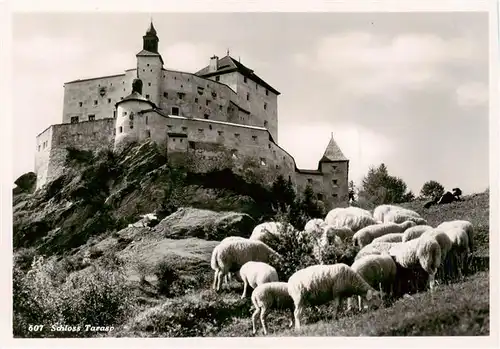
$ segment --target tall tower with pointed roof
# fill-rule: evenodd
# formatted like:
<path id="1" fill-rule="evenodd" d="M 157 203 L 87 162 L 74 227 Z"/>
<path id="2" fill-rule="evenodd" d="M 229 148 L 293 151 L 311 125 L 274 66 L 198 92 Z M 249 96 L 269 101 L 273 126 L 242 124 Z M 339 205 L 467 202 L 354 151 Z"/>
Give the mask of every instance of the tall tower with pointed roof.
<path id="1" fill-rule="evenodd" d="M 330 204 L 329 207 L 347 206 L 348 202 L 348 180 L 349 160 L 344 155 L 335 140 L 332 133 L 330 140 L 321 159 L 320 158 L 318 169 L 323 175 L 323 180 L 324 192 L 326 196 L 324 201 Z"/>
<path id="2" fill-rule="evenodd" d="M 143 49 L 136 55 L 137 59 L 137 78 L 142 80 L 143 84 L 143 89 L 142 96 L 154 103 L 156 105 L 160 105 L 163 66 L 164 62 L 161 56 L 158 52 L 158 45 L 159 39 L 155 29 L 151 20 L 150 26 L 143 37 Z"/>

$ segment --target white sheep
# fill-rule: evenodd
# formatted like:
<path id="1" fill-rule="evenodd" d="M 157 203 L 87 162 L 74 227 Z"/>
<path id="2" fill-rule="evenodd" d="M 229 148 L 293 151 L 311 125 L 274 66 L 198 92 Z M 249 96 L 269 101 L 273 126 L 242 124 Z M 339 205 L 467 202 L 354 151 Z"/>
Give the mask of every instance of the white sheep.
<path id="1" fill-rule="evenodd" d="M 311 234 L 311 235 L 317 239 L 320 239 L 326 224 L 324 220 L 323 219 L 315 218 L 316 219 L 312 219 L 307 222 L 304 228 L 304 232 Z"/>
<path id="2" fill-rule="evenodd" d="M 345 246 L 341 238 L 336 235 L 337 230 L 341 230 L 343 228 L 337 228 L 327 227 L 324 232 L 320 239 L 316 241 L 313 247 L 313 254 L 317 261 L 318 260 L 320 264 L 324 264 L 323 257 L 323 253 L 328 246 L 335 246 L 339 248 L 343 248 Z"/>
<path id="3" fill-rule="evenodd" d="M 394 259 L 396 263 L 404 268 L 413 269 L 420 267 L 428 274 L 430 291 L 433 292 L 435 283 L 435 275 L 441 263 L 441 248 L 437 241 L 432 237 L 421 236 L 420 238 L 400 243 L 395 243 L 393 247 L 390 248 L 389 253 Z"/>
<path id="4" fill-rule="evenodd" d="M 376 238 L 385 235 L 393 233 L 401 233 L 410 227 L 415 225 L 415 223 L 410 221 L 406 221 L 401 223 L 391 223 L 393 222 L 371 225 L 370 225 L 361 229 L 355 233 L 352 239 L 353 244 L 362 248 L 372 242 Z"/>
<path id="5" fill-rule="evenodd" d="M 280 260 L 281 256 L 263 242 L 257 240 L 243 239 L 232 239 L 219 243 L 213 250 L 211 258 L 211 267 L 214 271 L 214 278 L 213 289 L 220 290 L 223 277 L 230 272 L 236 272 L 246 263 L 250 261 L 256 261 L 269 263 L 272 258 L 276 258 Z"/>
<path id="6" fill-rule="evenodd" d="M 256 327 L 257 317 L 260 315 L 261 322 L 264 334 L 267 335 L 266 316 L 269 309 L 277 309 L 290 310 L 292 318 L 289 327 L 293 327 L 294 305 L 293 301 L 288 292 L 288 283 L 284 282 L 268 282 L 270 283 L 265 283 L 258 286 L 253 290 L 251 297 L 252 303 L 255 308 L 255 311 L 252 316 L 253 334 L 256 334 Z"/>
<path id="7" fill-rule="evenodd" d="M 427 225 L 427 221 L 424 219 L 417 213 L 411 210 L 405 209 L 395 209 L 390 211 L 384 215 L 384 223 L 392 222 L 395 223 L 401 223 L 407 221 L 413 221 L 417 225 Z"/>
<path id="8" fill-rule="evenodd" d="M 437 228 L 441 228 L 445 229 L 449 227 L 457 227 L 461 228 L 465 230 L 468 236 L 468 238 L 470 253 L 472 253 L 474 249 L 473 247 L 474 243 L 474 228 L 471 222 L 464 220 L 455 220 L 451 221 L 447 221 L 440 224 Z"/>
<path id="9" fill-rule="evenodd" d="M 417 225 L 407 229 L 403 234 L 402 242 L 404 242 L 415 239 L 421 236 L 424 232 L 428 230 L 433 229 L 433 227 L 428 225 Z"/>
<path id="10" fill-rule="evenodd" d="M 365 296 L 368 301 L 377 302 L 379 306 L 381 301 L 380 293 L 372 287 L 356 272 L 345 264 L 340 263 L 332 265 L 316 265 L 307 267 L 296 272 L 288 279 L 288 291 L 294 302 L 295 310 L 294 309 L 295 328 L 300 330 L 300 319 L 305 305 L 320 305 L 333 300 L 335 309 L 334 316 L 337 318 L 339 307 L 343 298 L 349 297 L 355 295 Z"/>
<path id="11" fill-rule="evenodd" d="M 220 243 L 228 241 L 248 240 L 248 239 L 243 237 L 237 236 L 230 236 L 228 237 L 227 237 L 220 241 L 222 242 Z M 232 277 L 233 272 L 229 272 L 224 276 L 223 280 L 225 284 L 229 284 L 230 281 L 231 283 Z"/>
<path id="12" fill-rule="evenodd" d="M 450 253 L 452 246 L 452 242 L 448 235 L 442 230 L 435 228 L 437 229 L 429 229 L 424 232 L 419 238 L 434 238 L 440 246 L 441 250 L 441 264 L 442 268 L 439 269 L 438 272 L 443 271 L 444 275 L 449 272 L 449 267 L 455 265 L 453 257 Z"/>
<path id="13" fill-rule="evenodd" d="M 269 282 L 275 282 L 279 281 L 279 277 L 275 268 L 266 263 L 262 262 L 249 261 L 242 266 L 239 273 L 244 285 L 243 293 L 241 299 L 245 299 L 247 292 L 248 285 L 254 289 L 259 285 Z"/>
<path id="14" fill-rule="evenodd" d="M 402 242 L 403 234 L 404 233 L 390 233 L 373 239 L 372 243 L 381 242 Z"/>
<path id="15" fill-rule="evenodd" d="M 364 247 L 359 251 L 355 257 L 355 261 L 365 256 L 372 255 L 379 255 L 385 253 L 389 253 L 389 251 L 392 247 L 396 246 L 401 243 L 393 242 L 372 242 Z"/>
<path id="16" fill-rule="evenodd" d="M 390 255 L 385 253 L 378 255 L 368 255 L 355 261 L 351 266 L 352 269 L 362 276 L 365 281 L 372 287 L 381 291 L 381 295 L 384 292 L 391 294 L 393 293 L 393 286 L 396 279 L 397 268 L 396 264 Z M 362 298 L 358 295 L 358 305 L 360 312 L 362 309 Z M 351 309 L 352 297 L 348 299 L 348 309 Z"/>
<path id="17" fill-rule="evenodd" d="M 452 226 L 445 230 L 446 235 L 450 238 L 451 242 L 451 256 L 453 271 L 458 273 L 459 278 L 463 278 L 463 271 L 465 270 L 466 266 L 467 257 L 470 251 L 469 236 L 467 232 L 463 227 L 457 226 Z"/>
<path id="18" fill-rule="evenodd" d="M 394 205 L 384 204 L 376 207 L 373 212 L 373 216 L 376 220 L 381 222 L 385 222 L 384 218 L 390 211 L 399 210 L 407 210 L 402 207 Z M 419 217 L 418 213 L 411 211 L 409 214 L 413 214 L 411 212 L 412 212 L 417 216 L 415 217 Z"/>
<path id="19" fill-rule="evenodd" d="M 279 236 L 283 228 L 283 224 L 279 222 L 266 222 L 258 225 L 254 228 L 250 237 L 248 238 L 251 240 L 256 240 L 261 241 L 268 244 L 270 238 L 271 240 L 273 236 Z M 292 225 L 288 223 L 287 230 L 293 231 L 294 229 Z"/>
<path id="20" fill-rule="evenodd" d="M 354 232 L 355 232 L 369 225 L 377 224 L 377 220 L 375 220 L 369 211 L 356 207 L 351 206 L 346 208 L 337 208 L 330 210 L 325 219 L 326 224 L 336 227 L 345 227 L 350 228 Z"/>
<path id="21" fill-rule="evenodd" d="M 326 237 L 336 236 L 338 237 L 343 241 L 351 241 L 354 234 L 354 233 L 350 228 L 346 227 L 336 227 L 325 224 L 325 225 L 323 229 L 323 233 L 322 240 Z"/>

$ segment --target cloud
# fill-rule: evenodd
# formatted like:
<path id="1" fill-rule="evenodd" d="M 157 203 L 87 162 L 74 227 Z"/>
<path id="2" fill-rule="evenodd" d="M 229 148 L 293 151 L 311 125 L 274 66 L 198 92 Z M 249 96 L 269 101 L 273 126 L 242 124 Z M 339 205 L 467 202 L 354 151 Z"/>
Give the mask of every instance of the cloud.
<path id="1" fill-rule="evenodd" d="M 458 37 L 446 40 L 436 35 L 407 33 L 397 35 L 391 38 L 376 35 L 366 32 L 350 32 L 327 36 L 318 41 L 312 53 L 304 53 L 296 54 L 293 58 L 294 63 L 302 68 L 311 69 L 325 73 L 335 79 L 332 83 L 337 90 L 354 91 L 358 94 L 390 94 L 399 93 L 403 90 L 425 89 L 428 85 L 442 83 L 446 81 L 445 69 L 448 64 L 469 64 L 473 61 L 482 58 L 474 40 L 467 37 Z"/>
<path id="2" fill-rule="evenodd" d="M 489 94 L 488 87 L 484 83 L 476 82 L 472 82 L 464 84 L 457 87 L 456 92 L 457 103 L 463 107 L 470 107 L 481 106 L 487 104 L 489 98 Z"/>

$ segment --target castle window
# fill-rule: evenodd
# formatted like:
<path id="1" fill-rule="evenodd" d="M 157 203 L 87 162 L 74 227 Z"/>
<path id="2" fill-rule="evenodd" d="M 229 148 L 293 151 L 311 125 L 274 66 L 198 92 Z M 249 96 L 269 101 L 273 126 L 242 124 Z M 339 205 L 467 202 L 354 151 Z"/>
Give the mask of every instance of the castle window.
<path id="1" fill-rule="evenodd" d="M 222 111 L 223 107 L 222 105 L 219 105 L 219 110 Z"/>
<path id="2" fill-rule="evenodd" d="M 308 184 L 312 184 L 312 178 L 308 178 L 307 180 Z"/>
<path id="3" fill-rule="evenodd" d="M 212 97 L 215 98 L 217 97 L 217 95 L 215 91 L 213 92 L 212 93 Z"/>
<path id="4" fill-rule="evenodd" d="M 121 114 L 124 116 L 128 115 L 127 114 L 127 112 L 125 111 Z"/>
<path id="5" fill-rule="evenodd" d="M 337 186 L 338 185 L 338 181 L 339 180 L 335 179 L 332 181 L 334 186 Z"/>
<path id="6" fill-rule="evenodd" d="M 113 118 L 116 118 L 116 110 L 113 110 Z"/>
<path id="7" fill-rule="evenodd" d="M 152 68 L 150 71 L 151 72 L 153 72 Z"/>
<path id="8" fill-rule="evenodd" d="M 239 139 L 240 138 L 240 134 L 238 133 L 236 133 L 234 134 L 237 139 Z"/>
<path id="9" fill-rule="evenodd" d="M 218 135 L 221 136 L 222 136 L 224 132 L 222 131 L 218 131 Z"/>
<path id="10" fill-rule="evenodd" d="M 173 126 L 171 125 L 167 125 L 168 129 L 172 129 Z"/>
<path id="11" fill-rule="evenodd" d="M 215 79 L 215 81 L 219 82 L 220 80 L 220 76 L 216 76 Z"/>
<path id="12" fill-rule="evenodd" d="M 121 125 L 119 128 L 119 133 L 122 133 L 123 132 L 123 128 Z"/>
<path id="13" fill-rule="evenodd" d="M 176 76 L 174 76 L 174 80 L 176 80 Z"/>
<path id="14" fill-rule="evenodd" d="M 122 101 L 124 97 L 121 97 L 121 99 Z"/>
<path id="15" fill-rule="evenodd" d="M 332 195 L 335 199 L 336 198 L 338 197 L 338 193 L 337 195 L 336 193 Z"/>
<path id="16" fill-rule="evenodd" d="M 83 103 L 84 102 L 79 102 L 79 107 L 82 107 Z"/>
<path id="17" fill-rule="evenodd" d="M 260 158 L 260 164 L 264 166 L 266 165 L 265 158 Z"/>
<path id="18" fill-rule="evenodd" d="M 271 148 L 271 144 L 269 142 L 268 147 L 270 150 Z"/>
<path id="19" fill-rule="evenodd" d="M 264 103 L 264 110 L 267 110 L 267 103 Z"/>
<path id="20" fill-rule="evenodd" d="M 265 93 L 267 97 L 269 95 L 269 91 L 266 89 Z"/>
<path id="21" fill-rule="evenodd" d="M 122 81 L 122 85 L 123 84 L 126 82 Z"/>
<path id="22" fill-rule="evenodd" d="M 255 136 L 252 136 L 253 141 L 257 141 L 257 136 L 253 135 Z"/>
<path id="23" fill-rule="evenodd" d="M 204 130 L 201 128 L 199 130 L 198 128 L 198 133 L 203 133 Z"/>
<path id="24" fill-rule="evenodd" d="M 150 95 L 148 94 L 147 93 L 145 97 L 148 99 L 150 98 Z"/>
<path id="25" fill-rule="evenodd" d="M 181 83 L 181 88 L 183 88 L 183 85 Z"/>
<path id="26" fill-rule="evenodd" d="M 180 99 L 184 99 L 184 95 L 186 94 L 182 93 L 178 92 L 180 93 L 176 93 L 178 94 L 178 98 Z"/>
<path id="27" fill-rule="evenodd" d="M 148 82 L 148 86 L 151 86 L 151 82 Z"/>
<path id="28" fill-rule="evenodd" d="M 247 77 L 244 77 L 244 83 L 247 83 Z"/>
<path id="29" fill-rule="evenodd" d="M 323 194 L 318 193 L 317 195 L 317 199 L 319 200 L 323 200 Z"/>
<path id="30" fill-rule="evenodd" d="M 181 144 L 183 141 L 183 139 L 181 137 L 180 140 Z"/>
<path id="31" fill-rule="evenodd" d="M 145 118 L 145 124 L 148 124 L 148 115 L 146 115 Z"/>
<path id="32" fill-rule="evenodd" d="M 38 151 L 42 150 L 41 149 L 41 146 L 39 144 L 38 146 Z"/>
<path id="33" fill-rule="evenodd" d="M 251 100 L 250 99 L 250 95 L 248 92 L 246 96 L 247 101 Z"/>
<path id="34" fill-rule="evenodd" d="M 209 106 L 210 102 L 210 100 L 206 100 L 206 106 Z"/>
<path id="35" fill-rule="evenodd" d="M 98 101 L 96 100 L 94 100 L 94 105 L 98 105 Z"/>
<path id="36" fill-rule="evenodd" d="M 143 69 L 143 72 L 145 72 L 145 69 Z"/>
<path id="37" fill-rule="evenodd" d="M 197 96 L 195 99 L 195 103 L 198 103 L 198 99 L 199 100 Z"/>
<path id="38" fill-rule="evenodd" d="M 129 125 L 130 129 L 133 129 L 133 122 L 130 122 Z"/>
<path id="39" fill-rule="evenodd" d="M 279 169 L 279 165 L 277 163 L 275 167 L 277 168 L 275 169 Z"/>
<path id="40" fill-rule="evenodd" d="M 117 135 L 116 134 L 116 130 L 117 129 L 113 128 L 113 136 Z"/>
<path id="41" fill-rule="evenodd" d="M 186 132 L 188 128 L 186 127 L 182 127 L 182 131 L 185 132 Z"/>
<path id="42" fill-rule="evenodd" d="M 266 127 L 267 129 L 268 125 L 268 121 L 264 121 L 264 127 Z"/>
<path id="43" fill-rule="evenodd" d="M 208 114 L 204 114 L 204 117 L 205 119 L 209 119 L 209 115 Z"/>
<path id="44" fill-rule="evenodd" d="M 211 124 L 210 126 L 209 124 L 209 129 L 212 130 L 213 129 Z"/>
<path id="45" fill-rule="evenodd" d="M 337 168 L 337 166 L 333 166 L 333 170 L 336 170 Z"/>
<path id="46" fill-rule="evenodd" d="M 172 107 L 172 115 L 174 115 L 178 116 L 179 114 L 179 108 L 177 107 Z"/>
<path id="47" fill-rule="evenodd" d="M 95 115 L 89 115 L 88 118 L 89 121 L 94 121 L 95 119 Z"/>
<path id="48" fill-rule="evenodd" d="M 134 120 L 134 115 L 132 111 L 129 116 L 129 120 L 132 120 L 130 121 Z"/>
<path id="49" fill-rule="evenodd" d="M 147 66 L 149 67 L 150 65 L 148 62 Z"/>
<path id="50" fill-rule="evenodd" d="M 108 100 L 108 104 L 111 103 L 111 99 L 109 97 Z"/>
<path id="51" fill-rule="evenodd" d="M 73 116 L 72 118 L 71 116 L 70 122 L 73 123 L 78 123 L 79 119 L 79 117 L 77 116 Z"/>
<path id="52" fill-rule="evenodd" d="M 163 95 L 165 98 L 168 98 L 168 93 L 166 92 L 164 92 Z"/>

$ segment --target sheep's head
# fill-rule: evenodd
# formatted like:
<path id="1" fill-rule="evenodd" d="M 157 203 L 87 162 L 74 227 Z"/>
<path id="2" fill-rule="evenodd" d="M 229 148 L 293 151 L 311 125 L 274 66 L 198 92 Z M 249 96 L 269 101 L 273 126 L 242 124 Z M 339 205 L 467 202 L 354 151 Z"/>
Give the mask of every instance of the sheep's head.
<path id="1" fill-rule="evenodd" d="M 365 298 L 367 302 L 367 306 L 372 309 L 376 309 L 381 307 L 382 305 L 382 293 L 373 289 L 369 289 L 366 294 Z"/>

